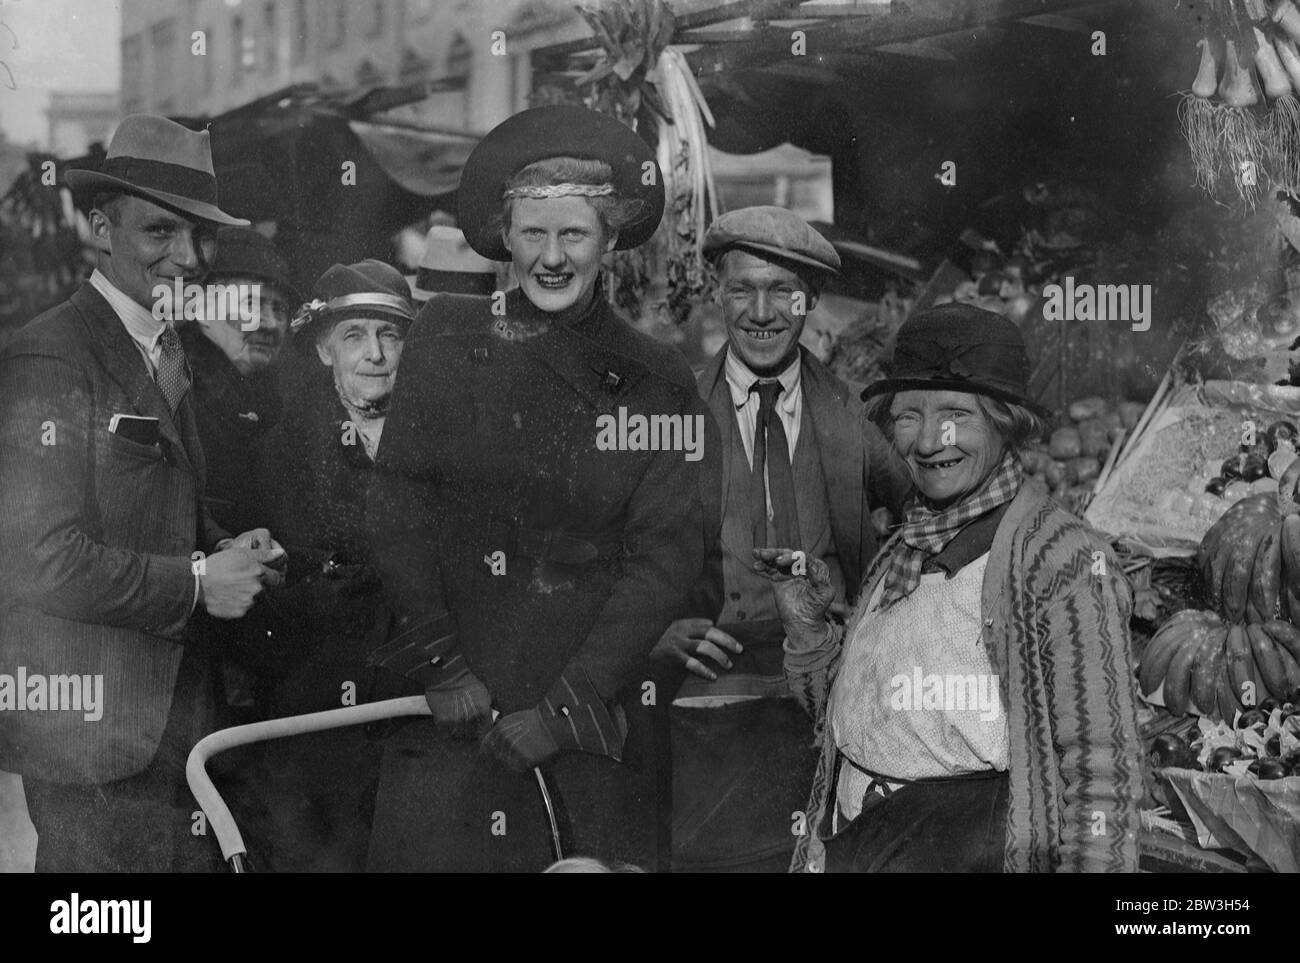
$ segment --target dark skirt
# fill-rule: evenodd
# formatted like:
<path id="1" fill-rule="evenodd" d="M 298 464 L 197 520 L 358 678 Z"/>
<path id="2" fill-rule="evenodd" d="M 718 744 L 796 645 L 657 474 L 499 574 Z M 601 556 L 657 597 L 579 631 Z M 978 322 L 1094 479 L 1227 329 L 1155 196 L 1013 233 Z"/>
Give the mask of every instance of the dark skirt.
<path id="1" fill-rule="evenodd" d="M 826 850 L 826 871 L 875 873 L 914 872 L 945 873 L 998 873 L 1002 871 L 1010 777 L 1004 772 L 990 771 L 946 779 L 923 780 L 906 784 L 886 796 L 870 789 L 865 793 L 862 809 L 855 819 L 832 834 L 830 828 L 831 801 L 819 832 Z"/>

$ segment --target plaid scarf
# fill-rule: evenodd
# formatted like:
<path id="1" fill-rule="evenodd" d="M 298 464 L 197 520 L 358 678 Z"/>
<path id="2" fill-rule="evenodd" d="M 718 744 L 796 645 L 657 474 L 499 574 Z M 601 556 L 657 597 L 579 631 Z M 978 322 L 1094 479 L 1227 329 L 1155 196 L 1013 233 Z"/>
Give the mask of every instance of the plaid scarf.
<path id="1" fill-rule="evenodd" d="M 880 606 L 882 610 L 909 595 L 919 584 L 925 560 L 941 552 L 965 525 L 1012 499 L 1021 487 L 1023 472 L 1019 456 L 1008 449 L 997 467 L 972 494 L 941 511 L 936 511 L 922 504 L 919 494 L 907 505 L 905 522 L 891 543 Z"/>

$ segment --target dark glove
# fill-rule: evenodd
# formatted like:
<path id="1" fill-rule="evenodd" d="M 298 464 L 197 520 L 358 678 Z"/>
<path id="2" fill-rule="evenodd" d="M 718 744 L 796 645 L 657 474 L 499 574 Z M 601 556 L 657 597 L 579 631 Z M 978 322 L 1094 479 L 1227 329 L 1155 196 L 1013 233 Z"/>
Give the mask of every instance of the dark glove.
<path id="1" fill-rule="evenodd" d="M 561 750 L 588 752 L 621 761 L 623 745 L 628 729 L 625 713 L 617 704 L 610 707 L 581 668 L 570 667 L 535 708 L 502 716 L 484 739 L 484 748 L 513 770 L 523 771 L 546 762 Z"/>
<path id="2" fill-rule="evenodd" d="M 525 772 L 545 763 L 559 753 L 560 747 L 549 730 L 547 723 L 537 709 L 530 709 L 501 716 L 488 732 L 482 743 L 484 749 L 514 772 Z"/>
<path id="3" fill-rule="evenodd" d="M 440 682 L 425 689 L 425 697 L 435 721 L 437 730 L 458 739 L 477 739 L 485 733 L 492 724 L 491 697 L 486 687 L 465 664 L 463 658 L 458 655 L 451 658 Z"/>

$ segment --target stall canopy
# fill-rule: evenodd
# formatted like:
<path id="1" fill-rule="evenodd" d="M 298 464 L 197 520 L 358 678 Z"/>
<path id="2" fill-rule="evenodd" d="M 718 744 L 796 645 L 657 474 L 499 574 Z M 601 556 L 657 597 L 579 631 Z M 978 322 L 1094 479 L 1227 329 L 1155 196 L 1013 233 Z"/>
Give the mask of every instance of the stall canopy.
<path id="1" fill-rule="evenodd" d="M 464 162 L 479 137 L 472 134 L 393 121 L 376 114 L 426 94 L 425 88 L 376 88 L 347 92 L 328 92 L 308 83 L 282 90 L 215 117 L 174 117 L 189 128 L 210 130 L 223 208 L 255 222 L 276 221 L 276 243 L 291 262 L 295 282 L 304 290 L 334 262 L 350 263 L 365 257 L 388 258 L 391 235 L 435 210 L 454 210 L 454 195 Z M 68 161 L 65 167 L 96 167 L 103 159 L 101 147 L 89 155 Z M 78 197 L 82 207 L 91 200 Z"/>

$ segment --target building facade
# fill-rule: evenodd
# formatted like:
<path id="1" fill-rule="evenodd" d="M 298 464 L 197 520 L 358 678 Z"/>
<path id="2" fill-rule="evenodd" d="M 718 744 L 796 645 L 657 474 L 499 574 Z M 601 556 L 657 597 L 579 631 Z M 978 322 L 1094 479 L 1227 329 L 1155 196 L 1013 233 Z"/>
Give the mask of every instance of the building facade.
<path id="1" fill-rule="evenodd" d="M 529 50 L 583 34 L 585 28 L 570 3 L 559 0 L 122 0 L 122 112 L 142 111 L 177 116 L 213 116 L 298 83 L 316 83 L 329 90 L 428 83 L 431 91 L 428 97 L 397 112 L 405 120 L 470 132 L 482 132 L 526 105 L 531 86 Z"/>
<path id="2" fill-rule="evenodd" d="M 91 144 L 97 142 L 107 145 L 122 114 L 118 94 L 112 91 L 51 91 L 46 109 L 49 148 L 55 155 L 63 157 L 75 156 L 85 153 Z"/>

